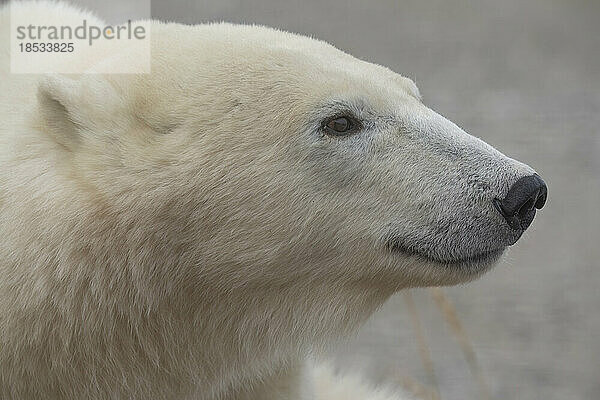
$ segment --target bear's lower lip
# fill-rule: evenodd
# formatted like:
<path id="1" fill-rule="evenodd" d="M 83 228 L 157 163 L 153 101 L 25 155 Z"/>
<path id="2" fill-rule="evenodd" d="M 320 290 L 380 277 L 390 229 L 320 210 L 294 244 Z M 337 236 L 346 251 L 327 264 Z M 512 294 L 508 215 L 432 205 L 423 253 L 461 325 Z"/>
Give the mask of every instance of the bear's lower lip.
<path id="1" fill-rule="evenodd" d="M 505 247 L 459 258 L 443 258 L 430 254 L 409 248 L 397 242 L 389 242 L 387 246 L 391 252 L 397 252 L 423 259 L 429 262 L 433 262 L 446 265 L 475 264 L 487 264 L 498 259 L 500 255 L 504 252 Z"/>

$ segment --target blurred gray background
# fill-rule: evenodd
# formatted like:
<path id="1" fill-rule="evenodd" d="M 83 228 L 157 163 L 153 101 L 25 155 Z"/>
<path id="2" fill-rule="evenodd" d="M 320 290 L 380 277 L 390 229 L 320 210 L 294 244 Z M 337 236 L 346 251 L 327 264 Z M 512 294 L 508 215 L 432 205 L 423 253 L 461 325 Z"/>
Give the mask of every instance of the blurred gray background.
<path id="1" fill-rule="evenodd" d="M 549 201 L 523 239 L 508 254 L 504 263 L 480 280 L 461 287 L 444 289 L 456 308 L 479 359 L 480 367 L 494 399 L 600 399 L 600 159 L 600 1 L 566 0 L 488 0 L 476 1 L 448 0 L 348 0 L 318 1 L 167 0 L 152 2 L 151 13 L 153 18 L 189 23 L 223 21 L 264 24 L 321 38 L 360 58 L 386 66 L 417 81 L 426 104 L 509 155 L 535 167 L 549 186 Z M 413 327 L 403 296 L 398 294 L 376 314 L 354 339 L 340 346 L 333 355 L 342 369 L 362 371 L 371 381 L 398 385 L 398 377 L 409 376 L 429 386 L 432 381 L 421 363 Z M 482 399 L 459 346 L 427 290 L 412 290 L 433 359 L 442 400 Z M 132 13 L 131 2 L 109 2 L 107 20 Z"/>

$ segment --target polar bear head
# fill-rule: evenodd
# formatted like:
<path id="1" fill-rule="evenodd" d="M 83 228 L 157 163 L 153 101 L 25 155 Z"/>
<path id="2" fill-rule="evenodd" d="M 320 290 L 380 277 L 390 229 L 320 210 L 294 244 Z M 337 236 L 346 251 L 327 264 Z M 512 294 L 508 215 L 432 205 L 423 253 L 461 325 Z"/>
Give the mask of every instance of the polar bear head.
<path id="1" fill-rule="evenodd" d="M 151 270 L 165 286 L 200 286 L 205 282 L 230 289 L 254 284 L 275 287 L 302 281 L 373 282 L 400 287 L 452 284 L 472 279 L 495 263 L 506 248 L 517 241 L 547 197 L 544 183 L 529 166 L 509 158 L 425 106 L 414 83 L 386 68 L 356 59 L 324 42 L 266 28 L 223 24 L 189 27 L 172 24 L 153 25 L 152 73 L 136 75 L 90 75 L 48 78 L 40 87 L 39 98 L 48 131 L 95 200 L 94 204 L 130 227 L 130 235 L 141 243 L 153 237 L 153 248 L 136 253 L 141 266 L 146 261 L 175 267 Z M 125 55 L 118 62 L 136 62 Z"/>

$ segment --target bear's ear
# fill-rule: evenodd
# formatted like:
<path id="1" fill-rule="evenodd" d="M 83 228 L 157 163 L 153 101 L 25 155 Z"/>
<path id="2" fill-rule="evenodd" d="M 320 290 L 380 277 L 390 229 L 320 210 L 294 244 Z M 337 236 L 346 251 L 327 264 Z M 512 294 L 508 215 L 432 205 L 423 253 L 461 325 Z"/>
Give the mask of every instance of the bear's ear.
<path id="1" fill-rule="evenodd" d="M 45 124 L 44 128 L 51 137 L 62 146 L 70 150 L 78 143 L 78 122 L 73 114 L 75 101 L 76 86 L 75 81 L 65 77 L 57 76 L 48 76 L 41 81 L 38 90 L 38 99 L 40 115 Z"/>
<path id="2" fill-rule="evenodd" d="M 82 75 L 77 80 L 63 75 L 50 75 L 43 78 L 38 87 L 38 100 L 40 115 L 44 124 L 44 130 L 59 144 L 69 150 L 74 150 L 87 136 L 99 133 L 107 128 L 104 123 L 117 116 L 113 115 L 115 103 L 116 94 L 110 84 L 100 76 L 90 75 Z"/>

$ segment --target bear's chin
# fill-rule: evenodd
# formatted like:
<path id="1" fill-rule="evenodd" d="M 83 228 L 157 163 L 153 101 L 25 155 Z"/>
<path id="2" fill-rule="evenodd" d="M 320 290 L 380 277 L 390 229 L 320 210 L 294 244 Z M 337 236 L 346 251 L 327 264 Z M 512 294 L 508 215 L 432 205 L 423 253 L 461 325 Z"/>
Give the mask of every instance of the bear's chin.
<path id="1" fill-rule="evenodd" d="M 502 248 L 482 253 L 459 260 L 453 261 L 427 260 L 436 264 L 443 268 L 459 270 L 463 278 L 460 283 L 471 281 L 479 277 L 484 273 L 488 271 L 498 263 L 504 253 L 505 248 Z"/>
<path id="2" fill-rule="evenodd" d="M 420 250 L 412 246 L 405 245 L 401 239 L 388 239 L 386 245 L 387 249 L 393 254 L 398 254 L 418 258 L 427 262 L 451 266 L 483 264 L 495 263 L 499 259 L 506 249 L 505 246 L 472 254 L 468 254 L 463 256 L 451 257 L 444 257 L 439 255 L 434 251 L 426 251 Z"/>
<path id="3" fill-rule="evenodd" d="M 454 259 L 442 259 L 428 254 L 420 253 L 410 253 L 410 255 L 423 259 L 428 262 L 448 266 L 454 266 L 458 267 L 463 266 L 484 266 L 496 263 L 504 252 L 505 248 L 501 248 L 460 258 Z"/>
<path id="4" fill-rule="evenodd" d="M 507 247 L 501 248 L 453 259 L 444 259 L 428 253 L 416 251 L 412 249 L 403 247 L 401 244 L 393 243 L 388 246 L 389 252 L 394 256 L 402 259 L 403 264 L 412 264 L 412 270 L 420 271 L 424 273 L 423 279 L 424 285 L 418 284 L 416 286 L 449 286 L 474 280 L 489 270 L 499 262 Z"/>

